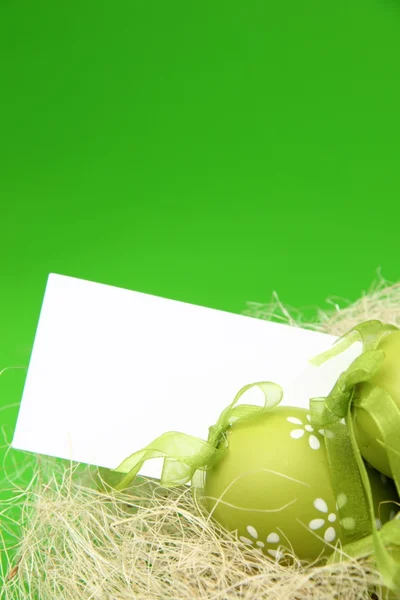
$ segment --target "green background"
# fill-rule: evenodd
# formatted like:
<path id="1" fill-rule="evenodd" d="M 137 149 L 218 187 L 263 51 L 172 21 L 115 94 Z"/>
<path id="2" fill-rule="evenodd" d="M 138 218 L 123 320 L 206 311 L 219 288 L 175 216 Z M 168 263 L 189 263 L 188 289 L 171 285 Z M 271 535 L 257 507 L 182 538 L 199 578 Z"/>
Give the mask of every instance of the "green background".
<path id="1" fill-rule="evenodd" d="M 57 272 L 235 312 L 243 311 L 247 300 L 268 301 L 276 289 L 283 302 L 299 307 L 321 305 L 332 294 L 355 300 L 371 283 L 379 266 L 388 280 L 400 279 L 399 251 L 400 13 L 396 0 L 213 1 L 193 2 L 71 0 L 67 2 L 0 0 L 0 367 L 27 365 L 48 272 Z M 19 401 L 26 371 L 9 371 L 0 378 L 0 407 Z M 0 421 L 10 435 L 16 415 L 16 408 L 0 410 Z"/>

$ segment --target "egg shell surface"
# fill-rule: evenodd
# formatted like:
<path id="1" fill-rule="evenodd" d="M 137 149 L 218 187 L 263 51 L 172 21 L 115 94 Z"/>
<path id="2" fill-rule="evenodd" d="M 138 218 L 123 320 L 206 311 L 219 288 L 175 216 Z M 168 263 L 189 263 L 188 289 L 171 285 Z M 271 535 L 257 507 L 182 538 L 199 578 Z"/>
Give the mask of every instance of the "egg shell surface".
<path id="1" fill-rule="evenodd" d="M 356 526 L 351 518 L 341 523 L 338 511 L 348 500 L 342 492 L 335 497 L 330 478 L 324 440 L 325 430 L 315 431 L 311 425 L 309 412 L 304 409 L 280 406 L 250 420 L 233 425 L 226 435 L 227 450 L 222 459 L 207 472 L 204 491 L 207 505 L 213 516 L 222 526 L 231 531 L 237 531 L 240 540 L 244 543 L 259 549 L 276 560 L 283 558 L 286 549 L 305 560 L 314 560 L 323 554 L 331 552 L 332 548 L 343 535 L 345 529 L 352 529 Z M 379 488 L 381 499 L 393 499 L 396 495 L 390 482 L 384 483 L 379 476 L 373 478 L 373 488 Z"/>

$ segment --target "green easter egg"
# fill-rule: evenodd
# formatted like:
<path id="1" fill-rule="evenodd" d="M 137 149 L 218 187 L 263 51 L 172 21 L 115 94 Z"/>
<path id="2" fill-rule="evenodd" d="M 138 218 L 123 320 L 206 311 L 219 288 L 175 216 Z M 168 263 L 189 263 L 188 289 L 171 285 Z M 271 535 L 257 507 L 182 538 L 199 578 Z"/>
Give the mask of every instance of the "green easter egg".
<path id="1" fill-rule="evenodd" d="M 400 331 L 394 331 L 383 338 L 376 348 L 385 352 L 385 358 L 379 370 L 368 382 L 357 386 L 355 398 L 361 398 L 370 391 L 372 387 L 377 386 L 382 388 L 391 395 L 396 404 L 400 407 Z M 368 412 L 355 408 L 353 412 L 353 419 L 355 435 L 361 452 L 364 458 L 374 467 L 381 472 L 390 477 L 392 476 L 387 454 L 385 448 L 379 443 L 382 439 L 380 432 L 375 422 L 371 417 Z"/>
<path id="2" fill-rule="evenodd" d="M 237 531 L 241 541 L 261 550 L 266 554 L 278 560 L 284 557 L 284 548 L 292 550 L 300 559 L 314 560 L 331 548 L 343 535 L 344 527 L 355 528 L 351 518 L 341 525 L 338 509 L 348 501 L 344 494 L 335 497 L 331 484 L 324 442 L 324 432 L 312 428 L 307 410 L 287 407 L 278 407 L 248 421 L 233 425 L 227 433 L 227 451 L 220 461 L 206 473 L 205 491 L 208 508 L 217 522 L 230 531 Z M 382 489 L 385 485 L 378 475 L 372 482 L 374 493 L 376 488 L 386 497 Z"/>

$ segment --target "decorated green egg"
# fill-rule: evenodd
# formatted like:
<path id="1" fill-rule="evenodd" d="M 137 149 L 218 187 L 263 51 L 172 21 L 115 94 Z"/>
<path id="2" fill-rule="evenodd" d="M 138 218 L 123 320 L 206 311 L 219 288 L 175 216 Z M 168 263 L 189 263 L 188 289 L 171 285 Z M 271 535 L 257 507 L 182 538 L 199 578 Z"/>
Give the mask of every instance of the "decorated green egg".
<path id="1" fill-rule="evenodd" d="M 279 406 L 249 420 L 234 424 L 226 433 L 227 450 L 223 456 L 207 473 L 204 491 L 209 509 L 216 520 L 226 529 L 237 532 L 240 540 L 244 543 L 260 549 L 266 554 L 279 560 L 283 557 L 286 548 L 301 559 L 312 560 L 331 550 L 338 540 L 342 539 L 345 531 L 356 528 L 355 519 L 350 516 L 340 519 L 339 511 L 349 500 L 340 490 L 335 496 L 331 483 L 323 435 L 329 435 L 329 431 L 313 430 L 307 410 Z M 378 503 L 396 499 L 396 493 L 390 480 L 381 478 L 375 471 L 369 470 L 373 493 Z M 381 523 L 392 517 L 388 503 L 388 509 L 376 511 Z"/>
<path id="2" fill-rule="evenodd" d="M 374 387 L 383 388 L 389 395 L 400 410 L 400 331 L 395 331 L 385 336 L 379 343 L 376 349 L 385 352 L 385 357 L 379 369 L 366 383 L 362 383 L 357 386 L 355 393 L 353 416 L 354 430 L 361 453 L 370 464 L 387 476 L 392 476 L 392 471 L 389 462 L 387 453 L 382 443 L 382 436 L 374 419 L 367 410 L 357 410 L 357 400 L 362 398 L 371 393 Z"/>

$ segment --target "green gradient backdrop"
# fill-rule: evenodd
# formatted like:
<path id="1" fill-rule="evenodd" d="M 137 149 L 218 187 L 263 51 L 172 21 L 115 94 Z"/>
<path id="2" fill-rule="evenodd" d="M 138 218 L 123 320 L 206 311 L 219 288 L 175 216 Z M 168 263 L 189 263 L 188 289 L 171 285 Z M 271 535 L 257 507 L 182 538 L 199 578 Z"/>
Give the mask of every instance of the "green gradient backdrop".
<path id="1" fill-rule="evenodd" d="M 27 365 L 46 279 L 50 271 L 67 274 L 240 313 L 247 300 L 267 301 L 275 288 L 284 302 L 299 306 L 321 304 L 331 293 L 354 299 L 371 283 L 379 266 L 388 280 L 400 279 L 399 250 L 400 14 L 397 2 L 386 0 L 222 1 L 193 2 L 72 0 L 65 2 L 0 0 L 0 366 Z M 0 405 L 19 401 L 25 372 L 8 372 L 1 378 Z M 16 409 L 0 411 L 1 422 L 11 431 L 16 413 Z"/>

